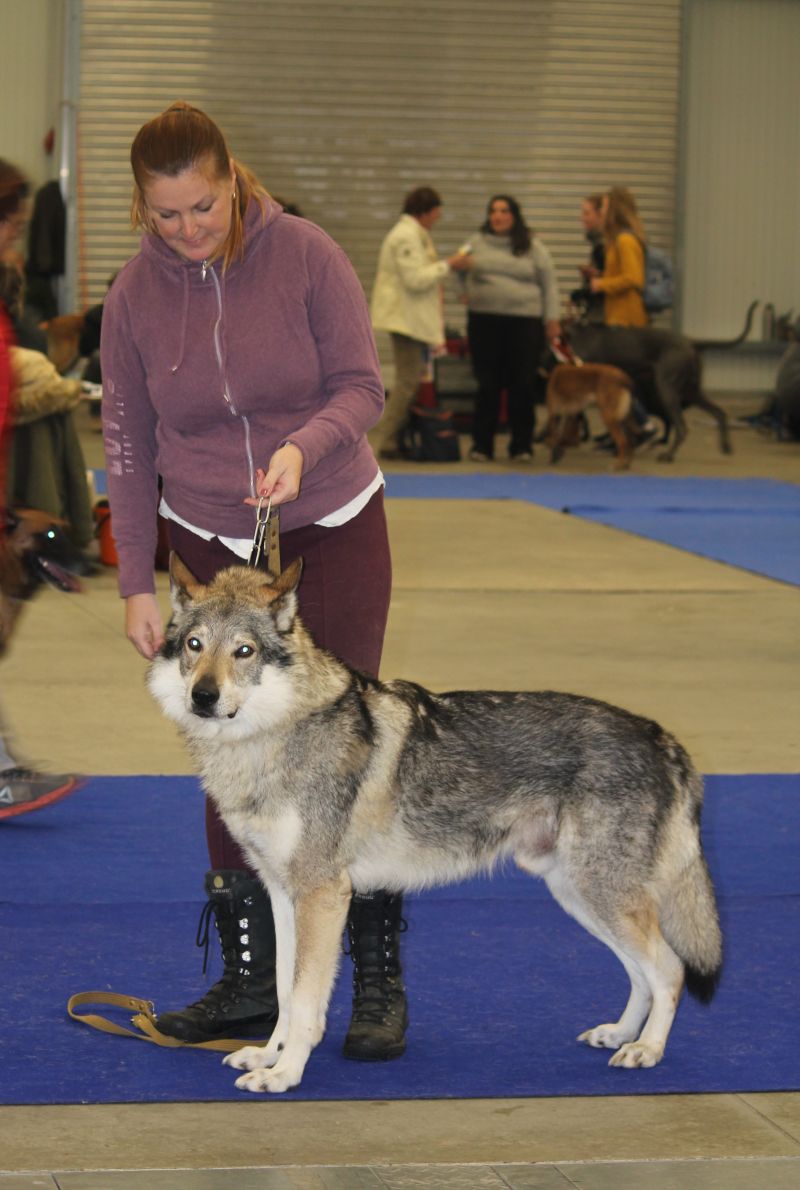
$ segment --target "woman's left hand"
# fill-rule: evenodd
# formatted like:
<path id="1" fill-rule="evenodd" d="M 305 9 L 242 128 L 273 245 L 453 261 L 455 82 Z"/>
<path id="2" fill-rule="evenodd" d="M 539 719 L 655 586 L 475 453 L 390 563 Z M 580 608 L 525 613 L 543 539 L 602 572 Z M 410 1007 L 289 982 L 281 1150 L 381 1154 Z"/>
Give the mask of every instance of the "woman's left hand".
<path id="1" fill-rule="evenodd" d="M 562 329 L 560 321 L 556 319 L 551 319 L 546 321 L 546 335 L 549 342 L 552 342 L 560 338 L 562 333 Z"/>
<path id="2" fill-rule="evenodd" d="M 259 468 L 256 472 L 256 488 L 257 496 L 245 498 L 245 504 L 257 506 L 261 497 L 269 497 L 275 506 L 295 500 L 299 494 L 303 467 L 303 454 L 293 443 L 287 443 L 275 452 L 269 462 L 267 472 Z"/>

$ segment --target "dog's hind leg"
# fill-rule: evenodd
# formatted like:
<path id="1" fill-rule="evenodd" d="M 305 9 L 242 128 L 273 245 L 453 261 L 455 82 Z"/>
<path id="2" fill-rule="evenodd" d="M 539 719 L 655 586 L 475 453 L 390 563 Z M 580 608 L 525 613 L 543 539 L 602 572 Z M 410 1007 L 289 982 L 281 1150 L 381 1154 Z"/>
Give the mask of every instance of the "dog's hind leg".
<path id="1" fill-rule="evenodd" d="M 662 462 L 672 462 L 688 433 L 682 407 L 681 393 L 688 385 L 693 389 L 697 388 L 694 374 L 691 370 L 691 363 L 687 363 L 679 353 L 676 358 L 674 353 L 658 362 L 655 370 L 654 379 L 658 397 L 671 425 L 671 432 L 665 450 L 658 454 L 657 459 Z"/>
<path id="2" fill-rule="evenodd" d="M 609 419 L 606 424 L 618 450 L 612 468 L 617 471 L 629 469 L 631 461 L 631 451 L 630 442 L 621 421 Z"/>
<path id="3" fill-rule="evenodd" d="M 698 391 L 693 404 L 708 413 L 715 418 L 718 424 L 721 452 L 727 454 L 733 453 L 729 433 L 728 419 L 724 410 L 708 398 L 702 391 Z"/>
<path id="4" fill-rule="evenodd" d="M 297 938 L 293 983 L 286 1040 L 276 1062 L 268 1069 L 250 1046 L 226 1058 L 227 1064 L 249 1071 L 237 1079 L 235 1085 L 242 1090 L 281 1092 L 299 1084 L 312 1049 L 318 1044 L 324 1034 L 326 1014 L 341 949 L 341 937 L 351 892 L 348 878 L 343 874 L 339 879 L 299 895 L 294 906 Z"/>
<path id="5" fill-rule="evenodd" d="M 619 1021 L 597 1026 L 580 1034 L 578 1040 L 596 1047 L 617 1049 L 609 1064 L 615 1066 L 634 1067 L 655 1065 L 661 1060 L 682 989 L 684 972 L 683 964 L 667 944 L 660 932 L 656 907 L 644 894 L 638 908 L 631 910 L 618 910 L 612 915 L 599 911 L 559 866 L 545 876 L 551 892 L 560 905 L 593 935 L 606 944 L 623 964 L 631 982 L 631 994 Z"/>

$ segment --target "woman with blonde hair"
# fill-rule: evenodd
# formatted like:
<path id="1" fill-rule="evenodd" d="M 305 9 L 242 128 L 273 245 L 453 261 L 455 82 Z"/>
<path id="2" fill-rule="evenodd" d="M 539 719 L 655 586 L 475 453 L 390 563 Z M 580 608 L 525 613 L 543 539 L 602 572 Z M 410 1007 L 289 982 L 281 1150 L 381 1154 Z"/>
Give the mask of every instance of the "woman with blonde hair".
<path id="1" fill-rule="evenodd" d="M 603 224 L 605 243 L 605 266 L 602 276 L 591 278 L 590 291 L 604 295 L 605 321 L 607 325 L 642 327 L 649 323 L 643 300 L 645 280 L 645 235 L 633 194 L 626 187 L 613 187 L 604 198 L 603 211 Z"/>
<path id="2" fill-rule="evenodd" d="M 232 154 L 220 129 L 204 112 L 180 102 L 142 126 L 132 144 L 133 221 L 144 230 L 139 253 L 119 272 L 105 300 L 101 342 L 104 428 L 110 498 L 128 637 L 143 656 L 151 659 L 165 639 L 153 582 L 158 510 L 166 518 L 171 546 L 201 582 L 249 557 L 261 495 L 280 508 L 280 562 L 305 559 L 299 601 L 303 621 L 317 642 L 363 672 L 377 676 L 389 608 L 391 568 L 381 474 L 365 434 L 383 412 L 384 392 L 364 292 L 343 250 L 312 222 L 288 215 Z M 192 1005 L 159 1015 L 159 1030 L 187 1043 L 269 1033 L 277 1015 L 274 924 L 269 897 L 211 803 L 206 804 L 206 832 L 211 866 L 204 883 L 223 946 L 223 977 Z M 401 897 L 380 892 L 353 897 L 348 922 L 355 977 L 353 1017 L 344 1046 L 346 1057 L 368 1060 L 398 1057 L 405 1047 L 406 1005 L 399 960 Z"/>

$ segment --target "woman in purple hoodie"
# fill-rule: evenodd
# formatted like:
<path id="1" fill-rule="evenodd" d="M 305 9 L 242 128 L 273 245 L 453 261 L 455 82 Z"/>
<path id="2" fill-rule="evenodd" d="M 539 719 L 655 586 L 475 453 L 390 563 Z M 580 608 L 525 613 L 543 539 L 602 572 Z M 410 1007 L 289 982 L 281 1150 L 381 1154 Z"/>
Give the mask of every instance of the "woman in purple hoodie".
<path id="1" fill-rule="evenodd" d="M 157 511 L 167 519 L 171 546 L 201 581 L 208 582 L 221 568 L 248 560 L 259 494 L 267 493 L 280 511 L 280 554 L 283 567 L 302 554 L 305 565 L 299 596 L 301 616 L 318 643 L 368 675 L 378 673 L 390 598 L 391 565 L 383 501 L 383 478 L 365 435 L 383 412 L 384 394 L 364 292 L 344 252 L 317 226 L 283 212 L 246 168 L 233 159 L 220 129 L 200 110 L 178 102 L 140 129 L 132 144 L 133 223 L 144 231 L 139 253 L 119 272 L 106 299 L 102 330 L 103 415 L 109 491 L 128 637 L 143 656 L 150 659 L 163 642 L 163 624 L 154 592 Z M 196 1004 L 158 1016 L 161 1032 L 190 1043 L 269 1032 L 277 1017 L 274 928 L 268 896 L 209 801 L 205 817 L 211 868 L 204 883 L 222 940 L 223 976 Z M 347 1057 L 369 1060 L 397 1057 L 405 1050 L 406 1005 L 399 960 L 400 897 L 380 893 L 353 897 L 347 924 L 355 966 L 353 1016 L 344 1046 Z"/>

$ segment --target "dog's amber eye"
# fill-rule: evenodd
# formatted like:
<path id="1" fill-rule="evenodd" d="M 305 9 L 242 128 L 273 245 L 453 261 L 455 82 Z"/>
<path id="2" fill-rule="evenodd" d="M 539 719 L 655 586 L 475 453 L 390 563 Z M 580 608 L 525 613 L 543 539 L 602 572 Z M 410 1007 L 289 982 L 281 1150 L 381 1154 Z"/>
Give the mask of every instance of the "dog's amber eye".
<path id="1" fill-rule="evenodd" d="M 247 658 L 253 656 L 255 652 L 254 648 L 248 645 L 243 645 L 235 650 L 234 657 L 238 659 Z"/>
<path id="2" fill-rule="evenodd" d="M 202 650 L 202 645 L 198 637 L 193 636 L 187 639 L 187 646 L 190 650 L 198 652 Z"/>

